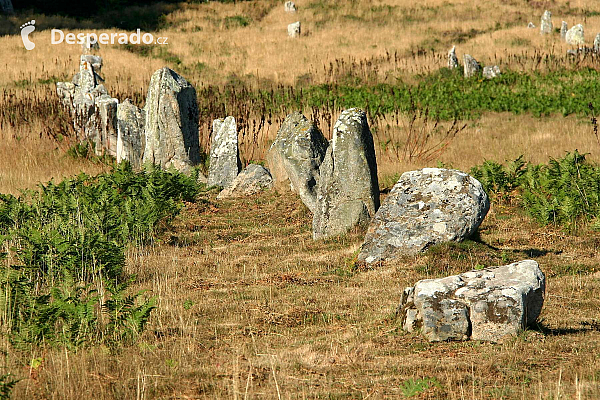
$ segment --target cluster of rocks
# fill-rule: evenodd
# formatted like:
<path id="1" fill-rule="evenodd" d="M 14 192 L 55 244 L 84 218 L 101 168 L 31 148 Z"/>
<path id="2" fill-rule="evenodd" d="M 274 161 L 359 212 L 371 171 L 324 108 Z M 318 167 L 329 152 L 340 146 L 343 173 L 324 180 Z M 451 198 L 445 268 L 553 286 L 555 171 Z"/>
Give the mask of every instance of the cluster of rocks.
<path id="1" fill-rule="evenodd" d="M 597 54 L 600 53 L 600 33 L 597 34 L 594 40 L 593 47 L 585 47 L 584 28 L 582 24 L 576 24 L 569 29 L 566 21 L 562 21 L 560 31 L 560 36 L 567 44 L 578 47 L 567 51 L 567 53 L 571 55 L 576 55 L 582 53 L 593 53 Z M 540 32 L 542 35 L 553 34 L 553 24 L 551 18 L 552 14 L 549 10 L 545 10 L 541 18 Z M 535 26 L 530 21 L 529 26 L 535 28 Z"/>
<path id="2" fill-rule="evenodd" d="M 79 140 L 92 143 L 97 155 L 108 154 L 116 158 L 118 162 L 129 161 L 134 168 L 138 168 L 145 163 L 152 163 L 165 168 L 172 167 L 182 172 L 189 172 L 200 160 L 198 129 L 199 113 L 195 88 L 178 74 L 166 67 L 158 70 L 152 75 L 145 107 L 141 110 L 127 99 L 122 102 L 110 96 L 102 83 L 103 79 L 99 76 L 102 66 L 102 57 L 92 54 L 81 54 L 79 70 L 71 82 L 57 82 L 57 92 L 62 102 L 72 115 Z M 87 42 L 83 47 L 86 52 L 97 50 L 97 45 Z"/>
<path id="3" fill-rule="evenodd" d="M 463 54 L 463 73 L 465 78 L 476 76 L 481 73 L 484 78 L 488 79 L 492 79 L 502 74 L 501 73 L 500 69 L 497 65 L 487 66 L 482 69 L 480 65 L 475 58 L 468 54 Z M 454 45 L 448 53 L 448 68 L 450 69 L 461 68 L 456 53 L 456 48 Z"/>
<path id="4" fill-rule="evenodd" d="M 289 24 L 287 28 L 289 38 L 290 37 L 295 38 L 300 36 L 301 34 L 301 25 L 300 21 L 296 21 L 296 22 Z M 284 9 L 286 13 L 292 13 L 292 14 L 297 12 L 297 8 L 294 2 L 290 1 L 286 1 L 284 5 Z"/>

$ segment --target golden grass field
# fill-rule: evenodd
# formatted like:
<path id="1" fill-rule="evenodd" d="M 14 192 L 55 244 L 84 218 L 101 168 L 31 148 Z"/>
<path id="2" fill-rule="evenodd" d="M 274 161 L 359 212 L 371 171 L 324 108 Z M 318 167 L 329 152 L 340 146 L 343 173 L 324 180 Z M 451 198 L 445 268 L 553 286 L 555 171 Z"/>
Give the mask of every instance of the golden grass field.
<path id="1" fill-rule="evenodd" d="M 589 230 L 571 236 L 558 228 L 538 226 L 509 201 L 493 202 L 477 241 L 437 247 L 424 254 L 365 270 L 352 266 L 365 232 L 356 231 L 337 239 L 315 242 L 311 238 L 311 214 L 294 194 L 270 192 L 237 201 L 217 201 L 214 190 L 202 196 L 204 201 L 189 205 L 155 246 L 128 251 L 127 272 L 137 274 L 135 290 L 147 290 L 159 300 L 147 329 L 136 345 L 119 349 L 85 348 L 75 352 L 46 348 L 23 353 L 4 346 L 4 369 L 22 380 L 14 387 L 14 399 L 387 398 L 407 398 L 411 381 L 433 378 L 436 383 L 414 393 L 417 399 L 600 399 L 600 236 Z M 448 48 L 456 44 L 459 58 L 466 52 L 485 64 L 496 63 L 503 69 L 526 70 L 536 68 L 536 55 L 564 54 L 569 46 L 526 27 L 530 20 L 538 26 L 543 9 L 552 9 L 555 28 L 563 21 L 584 24 L 588 45 L 600 28 L 600 6 L 594 1 L 511 1 L 480 3 L 462 0 L 387 1 L 297 0 L 298 14 L 285 14 L 282 1 L 252 1 L 233 3 L 178 4 L 164 17 L 165 27 L 153 35 L 169 38 L 169 45 L 147 57 L 116 45 L 101 47 L 105 84 L 112 96 L 135 97 L 140 107 L 153 71 L 166 65 L 182 73 L 196 88 L 211 84 L 226 87 L 236 80 L 253 87 L 331 82 L 337 78 L 329 66 L 370 61 L 362 72 L 378 83 L 411 78 L 445 67 Z M 50 45 L 50 29 L 61 23 L 71 32 L 116 32 L 89 21 L 77 22 L 61 17 L 22 14 L 0 20 L 17 26 L 35 18 L 34 51 L 25 51 L 18 32 L 0 37 L 0 111 L 16 101 L 27 111 L 18 122 L 6 114 L 0 120 L 0 192 L 16 194 L 41 182 L 85 172 L 92 174 L 111 169 L 106 164 L 66 156 L 72 130 L 62 110 L 52 107 L 55 80 L 69 80 L 77 70 L 80 46 Z M 394 315 L 402 289 L 418 280 L 463 272 L 479 265 L 499 265 L 529 257 L 538 261 L 547 278 L 546 299 L 539 326 L 501 344 L 470 342 L 430 344 L 417 335 L 403 333 Z M 599 161 L 600 147 L 586 118 L 487 113 L 468 124 L 436 159 L 430 161 L 399 159 L 377 147 L 379 179 L 389 189 L 396 174 L 440 162 L 466 171 L 485 160 L 507 161 L 521 156 L 536 164 L 576 149 Z M 260 142 L 242 142 L 243 159 L 263 160 L 269 141 L 274 139 L 284 114 L 278 115 L 259 132 Z M 375 140 L 405 135 L 407 116 L 398 123 L 379 119 Z M 287 38 L 286 24 L 302 20 L 302 36 L 295 40 Z M 240 15 L 249 20 L 247 26 L 234 23 Z M 30 111 L 45 109 L 45 116 Z"/>

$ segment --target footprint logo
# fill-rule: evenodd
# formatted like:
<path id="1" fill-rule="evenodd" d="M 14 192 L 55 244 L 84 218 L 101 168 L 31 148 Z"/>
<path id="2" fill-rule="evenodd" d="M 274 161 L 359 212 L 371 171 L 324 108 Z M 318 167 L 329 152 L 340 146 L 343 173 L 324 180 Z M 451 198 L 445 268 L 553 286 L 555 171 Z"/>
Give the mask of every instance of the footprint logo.
<path id="1" fill-rule="evenodd" d="M 31 20 L 21 26 L 21 34 L 22 40 L 24 45 L 27 50 L 33 50 L 35 47 L 35 43 L 32 42 L 29 38 L 29 34 L 33 32 L 35 29 L 35 20 Z"/>

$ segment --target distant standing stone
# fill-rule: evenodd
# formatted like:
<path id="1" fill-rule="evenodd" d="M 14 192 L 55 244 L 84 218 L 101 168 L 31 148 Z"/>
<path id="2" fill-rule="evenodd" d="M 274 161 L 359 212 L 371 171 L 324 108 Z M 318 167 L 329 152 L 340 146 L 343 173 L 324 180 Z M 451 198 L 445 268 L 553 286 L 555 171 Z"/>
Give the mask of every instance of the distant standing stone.
<path id="1" fill-rule="evenodd" d="M 598 33 L 595 38 L 594 41 L 593 47 L 593 51 L 597 53 L 600 53 L 600 33 Z"/>
<path id="2" fill-rule="evenodd" d="M 301 32 L 301 26 L 300 21 L 298 21 L 294 23 L 288 25 L 288 36 L 292 37 L 296 37 L 300 36 Z"/>
<path id="3" fill-rule="evenodd" d="M 295 13 L 297 10 L 295 3 L 291 1 L 287 1 L 284 6 L 285 8 L 285 12 Z"/>
<path id="4" fill-rule="evenodd" d="M 97 51 L 100 49 L 99 43 L 97 41 L 93 41 L 88 37 L 86 35 L 86 38 L 82 44 L 82 52 L 84 55 L 92 52 Z"/>
<path id="5" fill-rule="evenodd" d="M 229 186 L 240 172 L 241 168 L 241 162 L 239 157 L 237 128 L 235 120 L 233 116 L 229 116 L 224 119 L 217 119 L 213 121 L 213 128 L 211 142 L 209 172 L 207 184 L 210 186 L 215 185 L 225 188 Z"/>
<path id="6" fill-rule="evenodd" d="M 560 33 L 561 39 L 565 40 L 566 39 L 566 35 L 568 30 L 568 26 L 566 21 L 562 21 L 561 26 Z"/>
<path id="7" fill-rule="evenodd" d="M 536 28 L 535 24 L 534 24 L 531 22 L 530 21 L 527 27 L 530 29 L 532 29 Z"/>
<path id="8" fill-rule="evenodd" d="M 221 191 L 217 197 L 217 199 L 221 199 L 239 197 L 248 196 L 273 188 L 273 180 L 268 170 L 260 165 L 256 164 L 249 164 L 233 181 L 228 187 Z"/>
<path id="9" fill-rule="evenodd" d="M 463 65 L 464 71 L 464 78 L 468 78 L 472 77 L 476 75 L 480 72 L 481 68 L 479 64 L 473 57 L 468 54 L 464 54 L 463 59 L 464 67 Z"/>
<path id="10" fill-rule="evenodd" d="M 345 233 L 355 226 L 368 223 L 379 207 L 380 203 L 376 159 L 372 135 L 367 120 L 365 112 L 355 107 L 344 111 L 334 125 L 333 136 L 320 169 L 320 180 L 317 191 L 317 208 L 313 217 L 313 239 L 320 239 L 339 235 Z"/>
<path id="11" fill-rule="evenodd" d="M 487 66 L 483 68 L 483 72 L 482 73 L 483 77 L 487 78 L 488 79 L 492 79 L 496 77 L 501 75 L 501 73 L 500 68 L 496 65 L 492 66 Z"/>
<path id="12" fill-rule="evenodd" d="M 143 163 L 152 163 L 166 169 L 172 166 L 179 171 L 187 173 L 191 168 L 199 163 L 200 159 L 198 127 L 199 111 L 197 102 L 196 89 L 182 77 L 165 66 L 152 74 L 145 107 L 146 119 L 146 127 L 145 131 L 146 143 L 143 159 Z"/>
<path id="13" fill-rule="evenodd" d="M 551 13 L 549 10 L 545 10 L 541 18 L 540 33 L 543 34 L 551 34 L 553 29 L 553 25 L 551 19 Z"/>
<path id="14" fill-rule="evenodd" d="M 569 29 L 566 34 L 566 42 L 571 45 L 575 45 L 580 46 L 585 44 L 584 37 L 584 29 L 582 25 L 578 24 Z"/>
<path id="15" fill-rule="evenodd" d="M 456 55 L 455 47 L 454 45 L 448 53 L 448 68 L 450 69 L 454 69 L 459 67 L 458 59 Z"/>

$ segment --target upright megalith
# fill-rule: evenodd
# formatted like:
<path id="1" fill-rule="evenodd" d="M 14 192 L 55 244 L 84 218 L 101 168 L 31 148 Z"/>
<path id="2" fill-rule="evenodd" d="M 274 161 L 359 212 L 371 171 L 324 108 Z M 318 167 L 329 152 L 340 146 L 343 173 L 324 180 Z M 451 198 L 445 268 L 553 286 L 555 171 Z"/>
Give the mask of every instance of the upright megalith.
<path id="1" fill-rule="evenodd" d="M 366 225 L 375 214 L 380 204 L 376 159 L 372 135 L 367 120 L 365 112 L 359 109 L 353 108 L 344 111 L 334 125 L 333 136 L 320 169 L 320 179 L 317 191 L 317 207 L 313 217 L 313 239 L 320 239 L 344 234 L 356 225 Z"/>
<path id="2" fill-rule="evenodd" d="M 455 47 L 454 45 L 448 53 L 448 68 L 450 69 L 454 69 L 459 67 L 458 59 L 456 54 Z"/>
<path id="3" fill-rule="evenodd" d="M 300 36 L 301 32 L 301 25 L 300 21 L 298 21 L 294 23 L 288 25 L 288 36 L 293 38 L 298 37 Z"/>
<path id="4" fill-rule="evenodd" d="M 116 157 L 117 153 L 117 140 L 118 136 L 117 117 L 117 110 L 118 100 L 106 94 L 96 97 L 94 103 L 96 111 L 96 126 L 94 129 L 95 134 L 96 152 L 98 154 L 106 153 L 111 156 Z"/>
<path id="5" fill-rule="evenodd" d="M 561 39 L 566 40 L 566 34 L 568 30 L 568 26 L 566 21 L 562 21 L 561 25 L 560 32 Z"/>
<path id="6" fill-rule="evenodd" d="M 238 142 L 238 137 L 235 118 L 230 116 L 224 119 L 217 119 L 213 121 L 213 126 L 211 142 L 209 171 L 207 185 L 214 185 L 226 188 L 230 185 L 237 176 L 241 170 L 241 162 L 239 157 Z"/>
<path id="7" fill-rule="evenodd" d="M 317 188 L 320 180 L 319 169 L 327 152 L 328 143 L 319 129 L 300 112 L 294 112 L 287 116 L 279 130 L 276 139 L 271 146 L 267 154 L 267 161 L 273 177 L 275 186 L 280 189 L 290 184 L 292 190 L 298 193 L 303 202 L 311 212 L 315 213 L 317 206 Z"/>
<path id="8" fill-rule="evenodd" d="M 173 167 L 182 172 L 189 172 L 191 168 L 199 163 L 200 157 L 198 128 L 199 112 L 195 90 L 193 86 L 171 69 L 165 67 L 158 70 L 152 75 L 145 107 L 146 119 L 146 126 L 145 131 L 146 141 L 143 162 L 158 165 L 163 168 Z"/>
<path id="9" fill-rule="evenodd" d="M 131 102 L 128 98 L 119 104 L 117 108 L 118 131 L 116 157 L 117 162 L 128 161 L 133 168 L 137 169 L 141 167 L 142 163 L 143 154 L 145 146 L 145 136 L 144 132 L 145 120 L 145 113 Z"/>
<path id="10" fill-rule="evenodd" d="M 565 37 L 566 43 L 572 45 L 581 46 L 585 44 L 584 35 L 584 29 L 581 24 L 577 24 L 568 30 Z"/>
<path id="11" fill-rule="evenodd" d="M 549 10 L 545 10 L 541 18 L 540 31 L 541 34 L 551 34 L 553 29 L 553 26 L 551 18 L 551 13 Z"/>
<path id="12" fill-rule="evenodd" d="M 598 33 L 595 38 L 594 40 L 593 47 L 593 51 L 596 53 L 600 53 L 600 33 Z"/>
<path id="13" fill-rule="evenodd" d="M 291 13 L 295 13 L 297 10 L 295 3 L 291 1 L 287 1 L 284 5 L 285 12 Z"/>
<path id="14" fill-rule="evenodd" d="M 480 72 L 481 68 L 478 62 L 472 56 L 468 54 L 464 54 L 463 57 L 463 66 L 464 76 L 465 78 L 469 78 L 475 76 Z"/>

